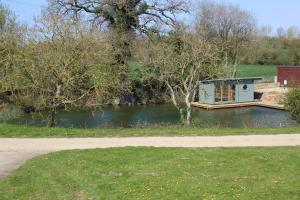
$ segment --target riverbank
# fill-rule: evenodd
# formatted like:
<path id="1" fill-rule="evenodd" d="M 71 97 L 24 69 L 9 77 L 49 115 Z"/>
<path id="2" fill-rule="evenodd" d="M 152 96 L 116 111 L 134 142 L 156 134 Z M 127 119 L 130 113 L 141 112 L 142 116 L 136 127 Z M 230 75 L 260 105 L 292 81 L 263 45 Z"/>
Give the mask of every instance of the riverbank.
<path id="1" fill-rule="evenodd" d="M 27 126 L 23 126 L 4 124 L 0 124 L 0 137 L 5 138 L 28 138 L 33 137 L 37 138 L 42 137 L 105 137 L 133 137 L 146 136 L 215 136 L 238 135 L 258 135 L 287 134 L 291 134 L 300 133 L 300 126 L 296 127 L 282 128 L 203 128 L 189 127 L 175 126 L 144 128 L 110 129 L 87 129 L 65 128 L 40 128 Z"/>

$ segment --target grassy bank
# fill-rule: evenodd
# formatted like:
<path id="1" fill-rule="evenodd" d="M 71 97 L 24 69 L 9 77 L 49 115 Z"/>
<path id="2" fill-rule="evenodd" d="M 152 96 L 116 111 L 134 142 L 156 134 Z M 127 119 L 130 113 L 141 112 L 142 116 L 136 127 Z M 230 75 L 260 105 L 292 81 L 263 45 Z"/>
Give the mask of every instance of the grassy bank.
<path id="1" fill-rule="evenodd" d="M 277 72 L 277 66 L 273 65 L 239 65 L 237 69 L 238 69 L 238 77 L 263 77 L 267 80 L 273 81 L 274 80 L 274 76 L 276 76 Z"/>
<path id="2" fill-rule="evenodd" d="M 293 148 L 249 148 L 227 149 L 175 149 L 157 148 L 131 148 L 96 150 L 73 151 L 54 153 L 31 160 L 11 175 L 0 181 L 0 199 L 5 200 L 17 199 L 46 200 L 73 199 L 77 200 L 86 199 L 193 199 L 244 199 L 280 199 L 285 200 L 300 199 L 300 147 Z"/>
<path id="3" fill-rule="evenodd" d="M 269 134 L 285 134 L 300 133 L 300 127 L 284 128 L 202 128 L 176 127 L 165 127 L 143 128 L 114 129 L 92 129 L 58 128 L 41 128 L 26 126 L 11 125 L 5 124 L 0 124 L 0 137 L 119 137 L 142 136 L 210 136 L 233 135 L 249 135 L 258 134 L 262 135 Z"/>

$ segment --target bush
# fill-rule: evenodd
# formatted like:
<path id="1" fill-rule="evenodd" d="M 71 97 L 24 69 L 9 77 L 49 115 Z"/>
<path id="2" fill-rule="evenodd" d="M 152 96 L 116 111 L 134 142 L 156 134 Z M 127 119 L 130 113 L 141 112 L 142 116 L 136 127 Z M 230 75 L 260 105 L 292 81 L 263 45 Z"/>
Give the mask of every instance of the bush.
<path id="1" fill-rule="evenodd" d="M 10 120 L 15 119 L 21 116 L 23 113 L 20 107 L 11 105 L 4 105 L 3 109 L 0 110 L 0 123 L 6 122 Z"/>
<path id="2" fill-rule="evenodd" d="M 300 87 L 296 88 L 295 88 L 289 91 L 285 98 L 284 103 L 285 107 L 290 111 L 293 119 L 298 121 L 299 123 L 300 121 Z"/>

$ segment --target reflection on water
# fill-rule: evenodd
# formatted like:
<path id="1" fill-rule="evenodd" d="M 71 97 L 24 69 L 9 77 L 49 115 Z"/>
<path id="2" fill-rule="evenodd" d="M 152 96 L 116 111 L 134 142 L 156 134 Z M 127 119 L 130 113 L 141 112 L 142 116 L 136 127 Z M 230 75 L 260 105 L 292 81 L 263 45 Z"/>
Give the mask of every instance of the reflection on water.
<path id="1" fill-rule="evenodd" d="M 57 126 L 64 127 L 74 127 L 97 128 L 120 127 L 134 127 L 146 125 L 161 124 L 178 124 L 180 118 L 176 109 L 171 105 L 149 105 L 145 106 L 135 106 L 129 107 L 123 106 L 117 107 L 113 106 L 109 106 L 91 110 L 59 111 L 56 116 Z M 295 126 L 296 122 L 290 119 L 290 116 L 288 112 L 265 108 L 257 107 L 252 107 L 250 108 L 226 109 L 209 111 L 197 108 L 193 108 L 193 118 L 196 124 L 206 126 L 231 127 L 286 127 Z M 34 114 L 32 115 L 26 115 L 21 118 L 9 121 L 9 123 L 18 124 L 24 124 L 38 126 L 46 126 L 45 114 Z"/>

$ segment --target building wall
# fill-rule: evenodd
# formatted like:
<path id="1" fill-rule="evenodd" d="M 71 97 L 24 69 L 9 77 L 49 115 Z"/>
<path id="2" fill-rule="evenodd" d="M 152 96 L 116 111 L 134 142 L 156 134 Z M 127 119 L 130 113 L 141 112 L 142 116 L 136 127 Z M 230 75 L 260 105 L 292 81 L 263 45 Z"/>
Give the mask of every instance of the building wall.
<path id="1" fill-rule="evenodd" d="M 236 103 L 249 102 L 254 101 L 254 81 L 252 80 L 242 80 L 238 81 L 233 82 L 236 86 L 235 93 L 235 102 L 224 102 L 224 104 L 227 103 Z M 211 82 L 211 83 L 200 84 L 199 89 L 199 101 L 200 103 L 211 104 L 220 104 L 220 102 L 216 103 L 215 100 L 215 82 Z"/>
<path id="2" fill-rule="evenodd" d="M 214 83 L 210 83 L 208 84 L 200 84 L 199 89 L 199 102 L 209 104 L 214 104 L 215 102 L 215 87 Z"/>
<path id="3" fill-rule="evenodd" d="M 249 102 L 254 101 L 254 81 L 249 80 L 245 81 L 247 80 L 239 82 L 236 86 L 236 102 L 240 103 L 245 102 Z M 244 86 L 247 86 L 247 89 L 244 89 Z"/>
<path id="4" fill-rule="evenodd" d="M 288 81 L 288 85 L 300 85 L 300 66 L 298 67 L 278 67 L 277 72 L 278 78 L 278 82 L 282 84 L 284 84 L 284 80 L 286 80 Z"/>

